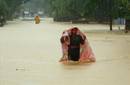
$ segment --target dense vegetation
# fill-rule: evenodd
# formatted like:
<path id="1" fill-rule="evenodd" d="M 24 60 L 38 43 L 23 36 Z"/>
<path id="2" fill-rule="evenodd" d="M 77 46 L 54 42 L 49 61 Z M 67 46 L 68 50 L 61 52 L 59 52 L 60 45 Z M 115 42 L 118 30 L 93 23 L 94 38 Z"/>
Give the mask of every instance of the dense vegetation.
<path id="1" fill-rule="evenodd" d="M 50 15 L 52 15 L 54 18 L 54 20 L 59 21 L 72 21 L 79 20 L 79 22 L 82 18 L 85 21 L 96 21 L 101 23 L 105 22 L 109 22 L 110 26 L 110 30 L 112 30 L 112 24 L 113 20 L 120 17 L 121 18 L 125 18 L 126 20 L 129 19 L 130 5 L 130 1 L 128 0 L 48 0 L 50 1 L 49 5 L 50 3 L 50 6 L 51 9 L 48 10 L 51 10 Z"/>
<path id="2" fill-rule="evenodd" d="M 27 5 L 29 6 L 33 9 L 37 10 L 37 8 L 44 8 L 41 10 L 43 10 L 45 14 L 54 17 L 55 22 L 56 21 L 70 21 L 75 22 L 80 21 L 84 22 L 95 21 L 101 23 L 109 23 L 110 25 L 110 30 L 112 30 L 112 23 L 114 19 L 119 18 L 124 18 L 126 19 L 126 25 L 127 23 L 128 24 L 130 17 L 130 0 L 0 0 L 0 17 L 1 15 L 9 19 L 13 18 L 13 16 L 16 11 L 20 10 L 20 5 L 27 2 L 28 1 L 33 4 Z M 129 27 L 125 27 L 127 28 Z"/>
<path id="3" fill-rule="evenodd" d="M 9 19 L 10 17 L 11 19 L 13 15 L 18 9 L 19 11 L 19 8 L 21 4 L 26 2 L 30 0 L 0 0 L 0 15 L 3 16 L 4 16 Z"/>
<path id="4" fill-rule="evenodd" d="M 3 26 L 7 19 L 12 19 L 14 14 L 18 9 L 19 11 L 19 8 L 21 4 L 27 2 L 25 1 L 30 1 L 28 0 L 0 0 L 0 25 Z"/>

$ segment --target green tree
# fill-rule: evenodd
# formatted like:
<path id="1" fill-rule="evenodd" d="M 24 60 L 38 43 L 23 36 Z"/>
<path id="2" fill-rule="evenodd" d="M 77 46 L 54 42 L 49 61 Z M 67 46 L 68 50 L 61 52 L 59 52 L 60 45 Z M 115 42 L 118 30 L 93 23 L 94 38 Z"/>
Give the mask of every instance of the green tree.
<path id="1" fill-rule="evenodd" d="M 8 11 L 8 7 L 5 1 L 4 0 L 0 0 L 0 16 L 6 16 Z"/>
<path id="2" fill-rule="evenodd" d="M 105 22 L 109 22 L 110 28 L 110 30 L 112 30 L 112 26 L 113 20 L 119 17 L 123 17 L 127 15 L 124 15 L 128 13 L 127 7 L 128 9 L 129 7 L 127 6 L 126 8 L 126 4 L 127 5 L 129 0 L 50 0 L 51 4 L 50 2 L 51 12 L 54 17 L 55 18 L 62 19 L 64 16 L 66 20 L 67 17 L 74 17 L 72 18 L 69 19 L 74 19 L 79 20 L 76 18 L 85 18 L 86 20 L 89 19 L 94 19 L 96 21 Z"/>

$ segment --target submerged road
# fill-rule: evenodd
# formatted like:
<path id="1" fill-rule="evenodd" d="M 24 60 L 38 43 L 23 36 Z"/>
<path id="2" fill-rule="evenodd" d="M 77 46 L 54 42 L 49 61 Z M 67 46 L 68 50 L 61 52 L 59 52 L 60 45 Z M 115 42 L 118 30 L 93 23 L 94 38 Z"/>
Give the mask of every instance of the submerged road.
<path id="1" fill-rule="evenodd" d="M 110 32 L 108 31 L 108 27 L 104 25 L 92 25 L 78 24 L 62 23 L 58 23 L 50 21 L 45 20 L 38 25 L 34 24 L 34 22 L 30 21 L 18 21 L 8 22 L 8 24 L 4 27 L 0 28 L 0 85 L 130 85 L 130 34 L 125 34 L 121 31 L 116 31 L 118 27 L 114 26 L 115 31 L 114 32 Z M 96 57 L 97 61 L 98 62 L 86 64 L 77 64 L 64 65 L 58 62 L 58 61 L 62 55 L 61 51 L 60 42 L 59 40 L 61 35 L 62 31 L 68 28 L 73 27 L 71 26 L 75 26 L 80 27 L 82 31 L 86 32 L 90 45 L 91 45 Z"/>

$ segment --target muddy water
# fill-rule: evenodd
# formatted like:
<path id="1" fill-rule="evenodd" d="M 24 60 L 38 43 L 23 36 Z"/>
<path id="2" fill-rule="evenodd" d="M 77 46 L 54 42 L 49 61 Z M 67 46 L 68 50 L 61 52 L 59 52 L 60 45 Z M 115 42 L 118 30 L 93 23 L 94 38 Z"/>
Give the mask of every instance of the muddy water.
<path id="1" fill-rule="evenodd" d="M 109 27 L 105 25 L 98 25 L 100 24 L 94 25 L 77 24 L 65 23 L 58 23 L 50 21 L 44 21 L 40 24 L 35 26 L 34 22 L 19 21 L 15 21 L 13 22 L 9 22 L 5 27 L 1 28 L 0 29 L 0 85 L 130 85 L 130 50 L 130 34 L 126 34 L 125 35 L 123 31 L 118 31 L 118 27 L 114 25 L 114 31 L 112 32 L 109 31 Z M 88 39 L 90 44 L 91 45 L 96 57 L 97 61 L 97 62 L 93 63 L 83 64 L 71 64 L 65 65 L 58 62 L 58 61 L 61 56 L 61 51 L 59 39 L 62 32 L 64 30 L 67 28 L 73 27 L 74 26 L 78 26 L 82 31 L 86 33 Z M 121 28 L 123 29 L 123 25 Z"/>

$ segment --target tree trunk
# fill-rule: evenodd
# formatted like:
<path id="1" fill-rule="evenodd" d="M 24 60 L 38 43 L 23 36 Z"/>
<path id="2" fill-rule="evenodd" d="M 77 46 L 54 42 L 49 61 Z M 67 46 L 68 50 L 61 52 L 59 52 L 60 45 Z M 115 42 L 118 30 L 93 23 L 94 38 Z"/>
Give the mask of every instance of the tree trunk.
<path id="1" fill-rule="evenodd" d="M 125 26 L 125 33 L 128 33 L 128 30 L 130 30 L 130 19 L 126 19 Z"/>
<path id="2" fill-rule="evenodd" d="M 110 31 L 114 30 L 112 28 L 113 20 L 111 15 L 109 19 Z"/>

